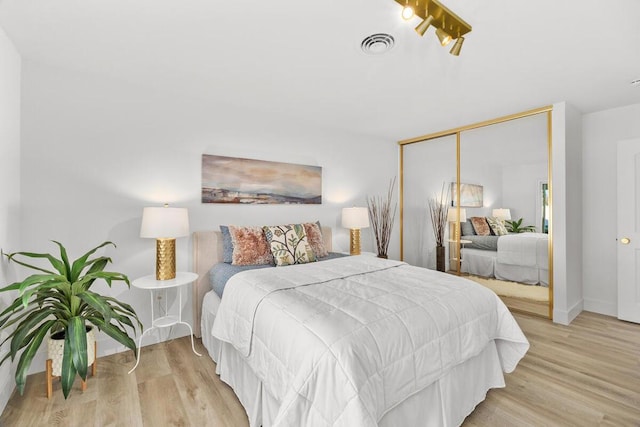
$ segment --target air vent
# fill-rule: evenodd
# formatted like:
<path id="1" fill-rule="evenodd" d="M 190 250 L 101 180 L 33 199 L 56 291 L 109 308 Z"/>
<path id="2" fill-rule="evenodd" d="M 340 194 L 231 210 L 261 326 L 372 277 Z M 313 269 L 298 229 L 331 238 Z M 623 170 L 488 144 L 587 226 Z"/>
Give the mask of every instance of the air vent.
<path id="1" fill-rule="evenodd" d="M 640 79 L 636 79 L 632 81 L 631 80 L 631 85 L 634 87 L 640 87 Z"/>
<path id="2" fill-rule="evenodd" d="M 382 33 L 378 33 L 369 36 L 364 39 L 361 44 L 361 48 L 366 54 L 377 55 L 382 54 L 392 49 L 395 43 L 394 37 L 388 34 Z"/>

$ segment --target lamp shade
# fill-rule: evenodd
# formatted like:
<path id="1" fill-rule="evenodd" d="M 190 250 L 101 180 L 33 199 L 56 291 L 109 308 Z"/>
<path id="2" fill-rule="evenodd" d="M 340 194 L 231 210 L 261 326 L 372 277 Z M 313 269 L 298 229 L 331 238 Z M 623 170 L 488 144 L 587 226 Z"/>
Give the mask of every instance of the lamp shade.
<path id="1" fill-rule="evenodd" d="M 455 208 L 449 208 L 447 214 L 447 222 L 456 222 L 457 218 L 457 209 Z M 467 218 L 466 217 L 466 209 L 462 208 L 460 210 L 460 222 L 466 222 Z"/>
<path id="2" fill-rule="evenodd" d="M 503 221 L 506 220 L 511 220 L 511 216 L 510 209 L 501 208 L 499 209 L 493 209 L 492 212 L 492 216 L 498 219 Z"/>
<path id="3" fill-rule="evenodd" d="M 158 207 L 145 207 L 143 210 L 141 230 L 140 231 L 140 237 L 145 238 L 172 238 L 188 236 L 189 230 L 188 210 L 184 208 Z"/>
<path id="4" fill-rule="evenodd" d="M 365 228 L 369 227 L 369 219 L 368 212 L 367 208 L 363 207 L 353 207 L 349 208 L 342 208 L 342 227 L 350 229 L 358 229 Z"/>

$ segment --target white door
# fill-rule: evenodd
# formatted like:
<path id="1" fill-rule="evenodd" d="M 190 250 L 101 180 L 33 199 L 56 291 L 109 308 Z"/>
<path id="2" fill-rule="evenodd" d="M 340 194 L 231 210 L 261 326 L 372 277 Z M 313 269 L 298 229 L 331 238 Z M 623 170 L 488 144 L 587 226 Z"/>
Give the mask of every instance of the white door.
<path id="1" fill-rule="evenodd" d="M 618 143 L 617 186 L 617 265 L 618 287 L 618 319 L 640 323 L 640 139 L 622 141 Z"/>

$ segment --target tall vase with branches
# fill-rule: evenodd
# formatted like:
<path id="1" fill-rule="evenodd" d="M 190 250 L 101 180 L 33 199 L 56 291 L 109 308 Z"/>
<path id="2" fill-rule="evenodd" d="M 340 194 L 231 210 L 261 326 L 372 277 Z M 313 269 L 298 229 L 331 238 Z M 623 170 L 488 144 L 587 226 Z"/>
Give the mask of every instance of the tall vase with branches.
<path id="1" fill-rule="evenodd" d="M 428 205 L 436 244 L 436 269 L 439 271 L 445 271 L 445 257 L 444 236 L 447 224 L 447 213 L 450 199 L 450 195 L 447 186 L 443 183 L 440 193 L 435 195 L 428 201 Z"/>
<path id="2" fill-rule="evenodd" d="M 396 180 L 395 176 L 391 181 L 387 192 L 386 197 L 381 196 L 367 197 L 367 206 L 372 229 L 376 242 L 377 252 L 377 256 L 381 258 L 387 258 L 389 245 L 397 207 L 397 203 L 393 204 L 393 194 Z"/>

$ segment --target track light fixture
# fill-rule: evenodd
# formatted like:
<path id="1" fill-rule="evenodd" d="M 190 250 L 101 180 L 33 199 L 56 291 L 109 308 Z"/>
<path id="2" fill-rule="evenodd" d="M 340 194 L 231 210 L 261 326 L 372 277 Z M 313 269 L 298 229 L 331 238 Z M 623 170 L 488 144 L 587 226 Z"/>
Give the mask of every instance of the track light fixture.
<path id="1" fill-rule="evenodd" d="M 403 6 L 402 15 L 404 19 L 411 19 L 414 15 L 419 17 L 423 20 L 414 30 L 422 37 L 432 25 L 436 30 L 436 34 L 442 46 L 446 46 L 455 38 L 455 43 L 449 52 L 455 56 L 459 56 L 464 40 L 463 36 L 471 31 L 472 27 L 461 18 L 447 8 L 437 0 L 415 0 L 415 5 L 408 4 L 414 0 L 394 0 L 398 3 Z"/>
<path id="2" fill-rule="evenodd" d="M 451 42 L 452 38 L 450 34 L 449 34 L 444 30 L 440 28 L 436 28 L 436 35 L 439 39 L 440 43 L 443 47 L 448 45 Z"/>
<path id="3" fill-rule="evenodd" d="M 405 0 L 405 4 L 402 10 L 402 11 L 401 15 L 404 20 L 409 20 L 415 16 L 415 12 L 413 7 L 409 5 L 409 0 Z"/>
<path id="4" fill-rule="evenodd" d="M 455 43 L 451 50 L 450 49 L 450 54 L 454 55 L 455 56 L 459 56 L 460 52 L 461 49 L 464 41 L 464 37 L 461 37 L 461 36 L 457 38 Z"/>
<path id="5" fill-rule="evenodd" d="M 431 25 L 434 19 L 434 17 L 430 15 L 428 15 L 415 29 L 415 30 L 420 36 L 424 36 L 427 30 Z"/>

